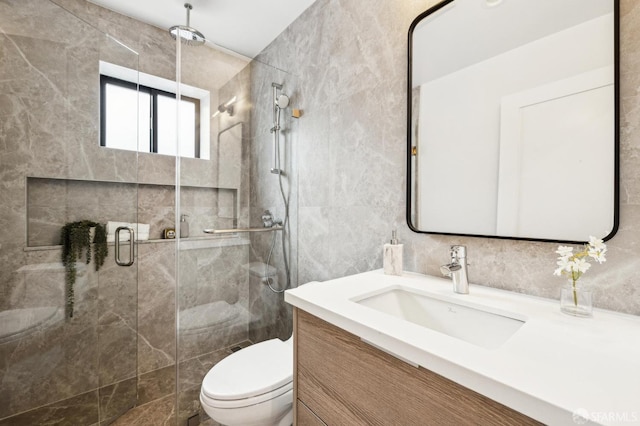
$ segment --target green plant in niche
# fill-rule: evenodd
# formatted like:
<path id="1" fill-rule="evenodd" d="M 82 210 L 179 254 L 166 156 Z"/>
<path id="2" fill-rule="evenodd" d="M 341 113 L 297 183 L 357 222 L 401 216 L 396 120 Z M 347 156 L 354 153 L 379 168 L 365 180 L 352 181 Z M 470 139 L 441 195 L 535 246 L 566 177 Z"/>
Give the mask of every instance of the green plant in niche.
<path id="1" fill-rule="evenodd" d="M 86 265 L 90 263 L 92 251 L 91 228 L 95 228 L 93 255 L 96 272 L 103 265 L 108 253 L 106 230 L 105 226 L 99 223 L 86 220 L 64 224 L 62 229 L 60 243 L 62 246 L 62 262 L 65 267 L 66 275 L 66 307 L 69 318 L 73 318 L 74 302 L 74 288 L 77 273 L 76 266 L 76 261 L 85 256 Z"/>

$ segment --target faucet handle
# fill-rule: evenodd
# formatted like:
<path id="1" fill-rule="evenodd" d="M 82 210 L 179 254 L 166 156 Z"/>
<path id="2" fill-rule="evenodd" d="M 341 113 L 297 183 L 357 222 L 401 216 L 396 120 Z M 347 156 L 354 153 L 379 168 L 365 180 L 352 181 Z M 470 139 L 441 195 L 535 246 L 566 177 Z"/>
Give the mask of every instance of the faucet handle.
<path id="1" fill-rule="evenodd" d="M 442 274 L 452 279 L 453 283 L 454 292 L 462 294 L 469 294 L 469 287 L 467 274 L 466 247 L 461 245 L 454 245 L 450 247 L 450 256 L 451 254 L 450 264 L 441 266 L 441 270 Z"/>
<path id="2" fill-rule="evenodd" d="M 456 263 L 450 263 L 452 264 L 443 265 L 440 267 L 440 271 L 442 275 L 447 277 L 451 277 L 454 272 L 458 271 L 463 268 L 460 264 Z"/>
<path id="3" fill-rule="evenodd" d="M 450 250 L 451 258 L 455 260 L 461 259 L 465 259 L 466 257 L 466 246 L 460 245 L 451 245 Z"/>

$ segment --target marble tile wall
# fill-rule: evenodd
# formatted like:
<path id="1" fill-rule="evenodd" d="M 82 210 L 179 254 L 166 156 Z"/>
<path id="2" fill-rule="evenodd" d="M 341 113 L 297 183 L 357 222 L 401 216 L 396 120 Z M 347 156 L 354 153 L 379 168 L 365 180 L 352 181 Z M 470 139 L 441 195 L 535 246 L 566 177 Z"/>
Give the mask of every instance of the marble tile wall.
<path id="1" fill-rule="evenodd" d="M 298 282 L 302 284 L 314 280 L 324 280 L 382 267 L 382 247 L 395 227 L 405 248 L 405 269 L 439 276 L 439 266 L 447 261 L 449 244 L 468 245 L 472 280 L 486 285 L 549 298 L 558 298 L 563 281 L 553 275 L 556 244 L 548 243 L 416 234 L 409 230 L 405 221 L 405 193 L 407 32 L 413 18 L 438 1 L 434 0 L 412 0 L 400 2 L 357 0 L 318 0 L 296 21 L 255 59 L 261 62 L 294 73 L 300 82 L 297 102 L 304 111 L 296 146 L 299 181 Z M 619 232 L 609 243 L 608 263 L 582 278 L 593 289 L 596 306 L 622 312 L 640 314 L 640 203 L 640 128 L 638 124 L 640 72 L 640 37 L 635 29 L 640 24 L 640 4 L 632 0 L 621 0 L 621 224 Z M 254 163 L 267 162 L 270 154 L 264 151 Z"/>
<path id="2" fill-rule="evenodd" d="M 300 83 L 297 76 L 280 68 L 268 65 L 258 60 L 251 63 L 251 97 L 253 108 L 250 142 L 251 156 L 251 212 L 250 216 L 251 226 L 262 227 L 261 215 L 266 210 L 270 211 L 275 219 L 284 221 L 286 210 L 283 193 L 288 205 L 288 215 L 284 235 L 291 286 L 297 282 L 297 266 L 298 194 L 296 189 L 298 185 L 298 175 L 296 159 L 299 137 L 299 120 L 292 117 L 292 108 L 301 108 L 301 98 Z M 276 233 L 257 233 L 251 235 L 251 260 L 254 272 L 251 277 L 251 317 L 250 339 L 255 342 L 277 337 L 285 339 L 292 334 L 292 321 L 291 310 L 284 301 L 282 293 L 273 293 L 263 281 L 265 265 L 268 260 L 270 249 L 273 243 L 273 252 L 267 269 L 275 271 L 272 286 L 279 291 L 288 286 L 282 244 L 283 232 Z M 284 172 L 280 177 L 269 170 L 274 167 L 273 148 L 273 135 L 270 130 L 274 125 L 272 83 L 282 84 L 282 92 L 290 97 L 290 107 L 281 111 L 280 154 L 280 165 Z M 282 184 L 281 190 L 279 178 Z"/>
<path id="3" fill-rule="evenodd" d="M 177 417 L 176 402 L 176 246 L 174 241 L 139 244 L 133 268 L 116 267 L 112 250 L 103 268 L 96 273 L 92 265 L 80 265 L 76 288 L 76 310 L 73 320 L 64 320 L 64 277 L 58 248 L 43 247 L 57 243 L 59 224 L 89 216 L 104 221 L 117 217 L 152 224 L 152 238 L 158 238 L 162 229 L 175 224 L 175 158 L 100 148 L 98 144 L 98 60 L 105 60 L 170 79 L 175 77 L 175 46 L 165 30 L 146 25 L 81 0 L 0 0 L 0 179 L 0 223 L 5 231 L 0 247 L 0 308 L 3 314 L 16 313 L 17 309 L 49 309 L 53 314 L 45 322 L 19 335 L 0 335 L 0 424 L 110 424 L 127 412 L 116 424 L 172 424 Z M 220 203 L 235 205 L 235 212 L 248 218 L 248 177 L 239 189 L 216 189 L 221 177 L 216 170 L 217 156 L 209 160 L 183 159 L 181 163 L 181 211 L 192 215 L 192 236 L 211 221 L 226 228 L 230 209 Z M 247 60 L 205 48 L 183 49 L 182 82 L 210 90 L 212 106 L 218 104 L 218 89 L 246 66 Z M 234 261 L 246 263 L 249 251 L 245 244 L 236 255 L 220 256 L 219 268 L 233 266 Z M 211 121 L 212 152 L 216 152 L 218 121 Z M 102 33 L 109 33 L 141 54 L 136 56 Z M 246 339 L 248 320 L 233 344 Z M 129 182 L 141 182 L 136 194 Z"/>
<path id="4" fill-rule="evenodd" d="M 217 116 L 217 125 L 218 131 L 216 153 L 220 150 L 219 143 L 223 135 L 239 126 L 240 130 L 240 141 L 241 145 L 240 156 L 241 161 L 239 177 L 240 181 L 240 188 L 236 188 L 237 227 L 249 227 L 250 207 L 250 164 L 252 159 L 250 148 L 252 113 L 253 106 L 250 92 L 252 68 L 249 64 L 229 80 L 219 91 L 219 98 L 224 101 L 236 97 L 237 101 L 233 104 L 234 110 L 233 117 L 225 113 Z M 219 165 L 225 160 L 224 156 L 218 156 Z M 219 216 L 223 217 L 225 212 L 220 212 Z M 228 189 L 229 186 L 220 185 Z"/>
<path id="5" fill-rule="evenodd" d="M 192 187 L 182 185 L 180 194 L 181 210 L 181 214 L 185 214 L 189 217 L 185 218 L 189 225 L 189 237 L 201 237 L 208 236 L 204 233 L 204 229 L 209 228 L 227 229 L 234 227 L 234 223 L 238 220 L 239 188 L 229 189 L 220 188 Z"/>
<path id="6" fill-rule="evenodd" d="M 67 399 L 38 408 L 0 421 L 0 426 L 35 425 L 52 424 L 69 426 L 76 425 L 99 425 L 98 410 L 98 398 L 96 390 L 78 395 L 72 398 Z"/>
<path id="7" fill-rule="evenodd" d="M 54 402 L 96 390 L 99 386 L 101 369 L 98 361 L 101 355 L 99 341 L 101 333 L 99 315 L 99 279 L 91 265 L 79 265 L 76 282 L 75 313 L 73 321 L 65 320 L 64 300 L 65 302 L 64 270 L 59 262 L 61 251 L 30 251 L 25 253 L 26 261 L 24 266 L 17 270 L 12 270 L 12 289 L 7 300 L 9 306 L 3 310 L 4 315 L 18 314 L 24 319 L 24 312 L 32 312 L 38 308 L 55 309 L 55 315 L 13 337 L 5 327 L 12 322 L 4 317 L 2 327 L 4 337 L 0 346 L 0 375 L 2 379 L 0 390 L 0 419 Z"/>
<path id="8" fill-rule="evenodd" d="M 249 290 L 248 272 L 245 266 L 248 262 L 249 251 L 246 243 L 234 246 L 188 250 L 181 249 L 178 300 L 179 305 L 180 325 L 178 337 L 178 360 L 185 361 L 227 347 L 247 339 L 248 327 Z"/>

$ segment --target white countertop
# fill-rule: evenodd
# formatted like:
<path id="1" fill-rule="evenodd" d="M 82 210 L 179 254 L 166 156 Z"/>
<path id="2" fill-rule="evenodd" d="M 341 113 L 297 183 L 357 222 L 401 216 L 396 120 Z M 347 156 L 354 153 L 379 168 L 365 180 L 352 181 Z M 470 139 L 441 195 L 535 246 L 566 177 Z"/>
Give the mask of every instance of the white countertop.
<path id="1" fill-rule="evenodd" d="M 551 425 L 568 425 L 585 424 L 581 419 L 573 420 L 573 413 L 578 413 L 591 419 L 590 424 L 640 424 L 640 317 L 596 309 L 592 318 L 577 318 L 560 313 L 558 300 L 543 299 L 472 284 L 468 295 L 454 294 L 451 280 L 407 272 L 400 276 L 389 276 L 379 270 L 323 282 L 313 282 L 285 292 L 285 301 L 347 331 L 408 362 L 422 366 L 544 423 Z M 520 318 L 526 318 L 525 324 L 498 349 L 486 349 L 372 309 L 350 300 L 397 284 L 458 303 L 515 313 Z"/>

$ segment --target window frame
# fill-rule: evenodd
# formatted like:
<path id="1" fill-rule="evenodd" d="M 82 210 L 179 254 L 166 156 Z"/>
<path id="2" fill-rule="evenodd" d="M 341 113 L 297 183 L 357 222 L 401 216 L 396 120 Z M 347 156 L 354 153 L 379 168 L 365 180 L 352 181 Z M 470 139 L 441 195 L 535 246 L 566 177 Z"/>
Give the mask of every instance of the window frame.
<path id="1" fill-rule="evenodd" d="M 175 93 L 178 87 L 176 81 L 145 73 L 133 68 L 130 68 L 101 60 L 99 60 L 100 92 L 100 133 L 99 142 L 100 146 L 112 149 L 119 149 L 105 146 L 106 142 L 106 132 L 105 107 L 103 100 L 105 98 L 103 77 L 112 78 L 120 81 L 122 86 L 138 91 L 138 88 L 146 88 L 156 91 L 158 95 L 165 95 L 175 99 Z M 195 106 L 195 136 L 194 157 L 188 156 L 182 156 L 186 158 L 193 158 L 201 160 L 211 160 L 211 98 L 209 90 L 181 83 L 179 87 L 182 101 L 192 102 Z M 141 151 L 137 145 L 135 152 L 150 152 L 157 153 L 157 141 L 155 151 L 151 145 L 153 142 L 151 133 L 149 145 L 152 149 Z M 155 130 L 158 122 L 151 124 Z M 175 154 L 159 154 L 175 156 Z M 156 111 L 153 117 L 158 117 Z"/>
<path id="2" fill-rule="evenodd" d="M 149 94 L 150 98 L 150 111 L 151 115 L 150 119 L 149 140 L 149 151 L 138 151 L 141 145 L 139 141 L 136 151 L 143 152 L 158 153 L 158 105 L 157 100 L 158 96 L 163 96 L 175 99 L 177 94 L 124 80 L 103 74 L 100 74 L 100 146 L 107 147 L 107 125 L 106 108 L 107 104 L 106 87 L 109 84 Z M 194 158 L 200 158 L 200 99 L 190 97 L 182 95 L 180 101 L 192 102 L 195 106 L 195 112 L 194 133 L 195 137 Z"/>

